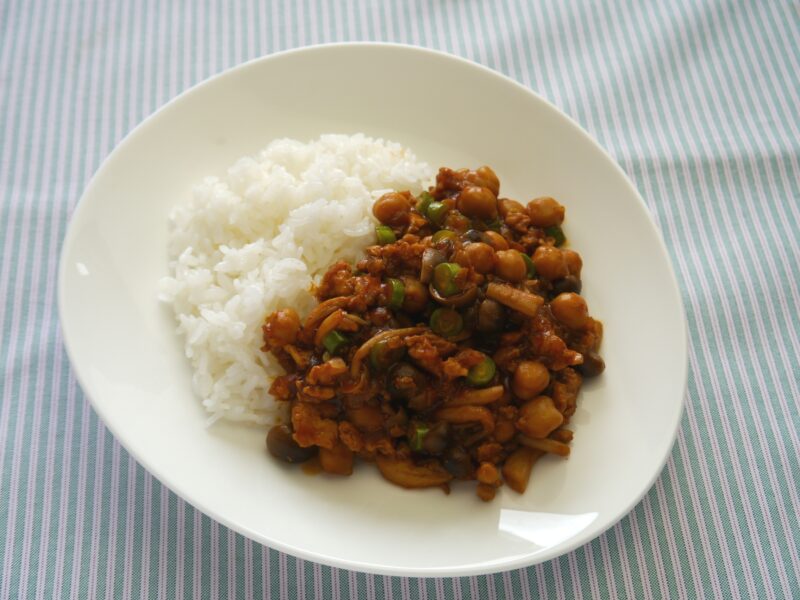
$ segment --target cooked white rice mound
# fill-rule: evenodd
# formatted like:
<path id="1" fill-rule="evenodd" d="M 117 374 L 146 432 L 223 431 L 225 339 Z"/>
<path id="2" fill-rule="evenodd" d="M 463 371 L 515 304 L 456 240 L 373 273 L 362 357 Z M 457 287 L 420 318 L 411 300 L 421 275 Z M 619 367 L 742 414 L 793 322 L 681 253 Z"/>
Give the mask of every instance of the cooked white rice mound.
<path id="1" fill-rule="evenodd" d="M 170 216 L 169 256 L 171 276 L 161 281 L 161 299 L 172 304 L 193 372 L 193 386 L 214 421 L 220 417 L 266 424 L 277 419 L 281 411 L 268 391 L 273 378 L 283 371 L 271 357 L 262 351 L 261 326 L 267 314 L 290 305 L 303 317 L 315 304 L 309 288 L 318 281 L 332 262 L 338 259 L 354 262 L 374 239 L 374 220 L 370 210 L 375 199 L 389 189 L 420 191 L 430 183 L 433 171 L 408 150 L 395 143 L 359 136 L 325 135 L 308 144 L 288 139 L 276 140 L 256 156 L 239 159 L 222 178 L 208 177 L 194 188 L 191 200 L 176 207 Z"/>

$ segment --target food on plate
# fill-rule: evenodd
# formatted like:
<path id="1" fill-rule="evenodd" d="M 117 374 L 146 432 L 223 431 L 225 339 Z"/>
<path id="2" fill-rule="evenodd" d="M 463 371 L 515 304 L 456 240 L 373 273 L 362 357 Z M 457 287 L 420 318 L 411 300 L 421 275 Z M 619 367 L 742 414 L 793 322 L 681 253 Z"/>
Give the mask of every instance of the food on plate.
<path id="1" fill-rule="evenodd" d="M 276 140 L 256 156 L 240 158 L 224 175 L 203 179 L 187 202 L 177 205 L 171 214 L 168 244 L 170 276 L 161 281 L 161 298 L 172 306 L 192 371 L 193 388 L 213 421 L 221 417 L 265 425 L 281 420 L 283 411 L 268 392 L 272 379 L 284 371 L 270 354 L 262 352 L 261 328 L 266 314 L 288 305 L 304 316 L 316 303 L 309 289 L 323 276 L 333 257 L 354 262 L 374 239 L 373 202 L 388 190 L 409 189 L 418 194 L 434 175 L 432 169 L 399 144 L 360 135 L 325 135 L 309 143 L 286 139 Z"/>
<path id="2" fill-rule="evenodd" d="M 374 463 L 385 479 L 404 488 L 447 487 L 454 480 L 477 480 L 477 495 L 488 502 L 504 483 L 517 492 L 525 492 L 534 462 L 547 453 L 567 457 L 573 434 L 568 427 L 584 377 L 599 376 L 605 366 L 598 352 L 603 331 L 601 322 L 591 317 L 581 291 L 582 256 L 564 245 L 564 206 L 551 197 L 538 197 L 525 204 L 500 195 L 500 180 L 489 166 L 473 170 L 439 169 L 434 185 L 418 192 L 401 186 L 382 194 L 370 208 L 377 222 L 371 242 L 359 256 L 330 254 L 330 264 L 314 287 L 315 307 L 285 302 L 269 312 L 262 326 L 263 348 L 285 371 L 271 381 L 270 394 L 289 407 L 289 421 L 273 426 L 266 439 L 271 455 L 294 464 L 315 458 L 324 472 L 351 475 L 356 457 Z"/>

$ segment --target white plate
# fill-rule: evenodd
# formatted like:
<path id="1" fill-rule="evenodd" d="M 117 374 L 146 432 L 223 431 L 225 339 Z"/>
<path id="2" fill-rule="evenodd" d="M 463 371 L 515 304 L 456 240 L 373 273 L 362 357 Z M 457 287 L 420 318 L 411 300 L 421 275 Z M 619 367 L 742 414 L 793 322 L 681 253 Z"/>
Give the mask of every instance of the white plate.
<path id="1" fill-rule="evenodd" d="M 67 232 L 60 264 L 59 305 L 66 346 L 80 383 L 101 417 L 124 447 L 164 484 L 205 513 L 250 538 L 300 557 L 344 568 L 391 575 L 458 576 L 498 571 L 549 560 L 591 540 L 623 517 L 653 484 L 670 451 L 680 418 L 686 379 L 686 328 L 678 289 L 663 245 L 640 197 L 618 166 L 581 128 L 547 102 L 505 77 L 458 58 L 417 48 L 374 44 L 348 44 L 308 48 L 275 55 L 239 66 L 182 94 L 136 128 L 106 160 L 84 193 Z M 584 387 L 572 425 L 576 433 L 569 460 L 546 457 L 535 467 L 527 494 L 520 496 L 505 488 L 493 502 L 485 505 L 474 495 L 474 485 L 457 485 L 449 497 L 437 490 L 407 491 L 384 483 L 373 467 L 361 466 L 352 478 L 312 477 L 268 458 L 264 448 L 264 430 L 224 424 L 205 429 L 206 416 L 190 388 L 190 376 L 170 311 L 156 301 L 158 279 L 167 274 L 166 229 L 169 208 L 189 197 L 191 185 L 210 172 L 220 174 L 240 156 L 254 153 L 282 135 L 309 141 L 324 132 L 363 133 L 399 141 L 434 166 L 492 166 L 500 176 L 505 194 L 523 200 L 547 193 L 567 205 L 566 229 L 572 244 L 584 257 L 584 292 L 593 314 L 604 321 L 606 373 Z"/>

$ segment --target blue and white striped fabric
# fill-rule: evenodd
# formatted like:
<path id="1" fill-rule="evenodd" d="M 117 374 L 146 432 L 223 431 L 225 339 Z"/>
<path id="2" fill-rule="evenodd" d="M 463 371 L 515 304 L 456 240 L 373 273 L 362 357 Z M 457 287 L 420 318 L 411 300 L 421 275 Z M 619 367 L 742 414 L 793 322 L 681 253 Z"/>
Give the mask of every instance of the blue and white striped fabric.
<path id="1" fill-rule="evenodd" d="M 0 583 L 0 598 L 199 598 L 270 597 L 397 598 L 800 598 L 800 382 L 800 4 L 787 1 L 675 0 L 671 2 L 602 2 L 505 0 L 212 2 L 0 0 Z M 89 178 L 121 137 L 179 91 L 244 60 L 300 45 L 346 40 L 398 41 L 441 49 L 485 64 L 536 90 L 576 119 L 611 152 L 638 185 L 668 245 L 687 307 L 691 344 L 687 407 L 670 461 L 653 488 L 626 518 L 600 538 L 564 557 L 535 567 L 485 577 L 422 580 L 366 576 L 308 563 L 255 544 L 202 515 L 160 485 L 126 454 L 102 425 L 77 386 L 61 344 L 55 305 L 56 265 L 68 218 Z"/>

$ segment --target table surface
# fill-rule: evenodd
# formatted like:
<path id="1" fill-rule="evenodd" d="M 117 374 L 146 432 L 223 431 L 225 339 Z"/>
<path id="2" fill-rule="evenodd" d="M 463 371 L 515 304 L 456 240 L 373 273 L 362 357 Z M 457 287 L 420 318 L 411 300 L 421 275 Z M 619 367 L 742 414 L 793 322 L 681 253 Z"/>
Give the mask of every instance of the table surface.
<path id="1" fill-rule="evenodd" d="M 800 4 L 775 1 L 582 2 L 491 0 L 383 2 L 376 0 L 217 3 L 208 2 L 0 0 L 0 565 L 0 598 L 187 598 L 191 597 L 524 598 L 781 598 L 800 597 L 800 442 L 799 438 L 800 299 Z M 55 301 L 57 259 L 68 220 L 90 176 L 125 133 L 182 90 L 242 61 L 297 46 L 347 40 L 385 40 L 428 46 L 464 56 L 506 74 L 549 99 L 585 127 L 613 155 L 638 186 L 666 242 L 679 282 L 690 328 L 689 377 L 685 414 L 669 461 L 652 489 L 626 518 L 592 543 L 546 564 L 484 577 L 424 580 L 369 576 L 304 562 L 254 543 L 204 516 L 159 484 L 120 447 L 96 416 L 76 383 L 61 342 Z"/>

